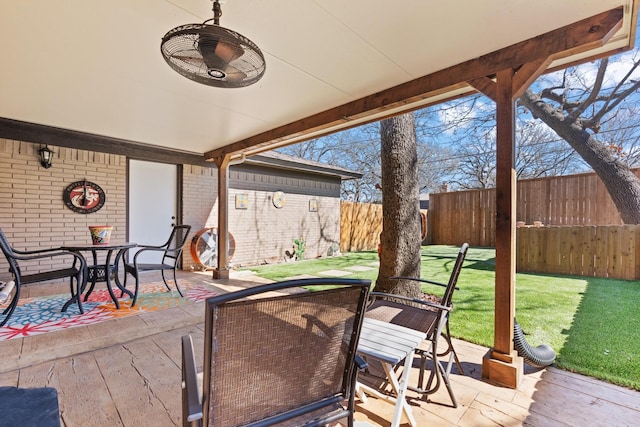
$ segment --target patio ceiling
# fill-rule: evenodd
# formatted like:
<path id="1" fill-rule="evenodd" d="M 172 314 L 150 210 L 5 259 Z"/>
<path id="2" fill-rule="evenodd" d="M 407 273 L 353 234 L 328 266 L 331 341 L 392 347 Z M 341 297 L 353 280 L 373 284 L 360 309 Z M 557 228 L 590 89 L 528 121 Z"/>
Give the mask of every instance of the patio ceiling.
<path id="1" fill-rule="evenodd" d="M 0 70 L 0 117 L 182 151 L 211 158 L 218 153 L 241 149 L 249 153 L 264 150 L 377 119 L 475 90 L 466 84 L 450 85 L 391 107 L 363 108 L 341 121 L 327 119 L 323 125 L 301 133 L 306 118 L 315 117 L 337 107 L 364 100 L 363 105 L 373 95 L 598 14 L 622 6 L 624 15 L 623 25 L 604 47 L 571 54 L 548 65 L 552 68 L 630 46 L 634 34 L 637 2 L 633 0 L 511 0 L 491 0 L 454 2 L 355 0 L 229 0 L 224 3 L 221 25 L 239 32 L 259 45 L 266 57 L 267 69 L 264 78 L 255 85 L 239 89 L 222 89 L 203 86 L 178 75 L 165 64 L 160 54 L 160 39 L 170 28 L 187 23 L 199 23 L 212 17 L 211 0 L 112 0 L 108 1 L 66 0 L 24 0 L 0 4 L 0 30 L 3 58 Z"/>

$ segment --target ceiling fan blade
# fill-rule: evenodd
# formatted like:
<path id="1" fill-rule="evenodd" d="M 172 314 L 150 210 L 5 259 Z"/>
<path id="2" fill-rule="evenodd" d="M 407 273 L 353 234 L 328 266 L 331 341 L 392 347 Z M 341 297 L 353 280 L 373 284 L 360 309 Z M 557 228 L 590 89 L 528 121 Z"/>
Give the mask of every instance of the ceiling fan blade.
<path id="1" fill-rule="evenodd" d="M 205 32 L 200 34 L 196 47 L 202 56 L 205 63 L 210 70 L 215 70 L 224 71 L 229 64 L 230 63 L 244 54 L 244 50 L 240 46 L 233 44 L 221 39 L 219 36 Z"/>
<path id="2" fill-rule="evenodd" d="M 244 72 L 234 67 L 230 66 L 228 66 L 224 71 L 226 74 L 226 80 L 230 82 L 240 82 L 246 78 L 247 74 Z"/>

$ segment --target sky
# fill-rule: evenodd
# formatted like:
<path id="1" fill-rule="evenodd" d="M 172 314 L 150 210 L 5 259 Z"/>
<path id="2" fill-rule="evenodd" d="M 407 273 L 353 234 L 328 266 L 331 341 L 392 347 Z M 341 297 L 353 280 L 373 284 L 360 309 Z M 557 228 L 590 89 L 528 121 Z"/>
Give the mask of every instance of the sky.
<path id="1" fill-rule="evenodd" d="M 424 127 L 417 130 L 418 142 L 424 144 L 429 155 L 423 156 L 427 169 L 447 161 L 465 161 L 465 154 L 460 154 L 459 145 L 480 142 L 488 152 L 494 150 L 495 132 L 494 123 L 485 119 L 493 116 L 495 109 L 494 102 L 485 97 L 477 96 L 452 101 L 434 106 L 417 113 L 417 117 L 424 117 Z M 353 129 L 329 136 L 314 142 L 321 149 L 325 143 L 329 146 L 334 142 L 336 147 L 344 146 L 344 141 L 350 141 L 355 150 L 348 156 L 337 156 L 329 150 L 320 157 L 312 158 L 317 161 L 333 163 L 343 167 L 359 170 L 371 168 L 379 168 L 379 164 L 371 164 L 370 157 L 361 164 L 354 157 L 372 147 L 379 148 L 379 137 L 375 132 L 371 132 L 371 126 Z M 577 73 L 567 73 L 563 70 L 541 76 L 531 87 L 535 92 L 538 87 L 560 86 L 566 77 L 568 85 L 576 88 L 568 97 L 577 96 L 593 86 L 597 75 L 599 60 L 579 65 Z M 610 57 L 607 77 L 602 87 L 611 88 L 626 75 L 640 57 L 640 31 L 636 31 L 636 49 Z M 555 133 L 549 132 L 547 126 L 527 114 L 519 114 L 518 125 L 532 127 L 539 126 L 545 128 L 545 140 L 531 143 L 536 144 L 546 144 L 550 147 L 565 144 Z M 626 123 L 640 140 L 640 121 L 630 120 Z M 583 172 L 589 169 L 583 161 L 577 160 L 571 172 Z M 629 97 L 629 105 L 640 107 L 640 94 L 636 93 Z M 629 77 L 633 80 L 640 80 L 640 67 Z M 440 181 L 452 180 L 451 176 L 441 173 Z M 379 172 L 373 171 L 371 179 L 375 180 Z M 607 139 L 605 133 L 598 135 L 599 139 Z M 437 183 L 431 187 L 438 187 Z"/>

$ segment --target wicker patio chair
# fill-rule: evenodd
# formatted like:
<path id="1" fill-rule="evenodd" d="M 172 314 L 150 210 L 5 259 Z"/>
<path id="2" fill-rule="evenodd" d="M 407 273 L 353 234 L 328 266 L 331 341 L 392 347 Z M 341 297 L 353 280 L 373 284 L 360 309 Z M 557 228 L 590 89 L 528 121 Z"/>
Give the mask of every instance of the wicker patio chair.
<path id="1" fill-rule="evenodd" d="M 12 298 L 10 303 L 2 312 L 0 316 L 4 316 L 0 322 L 0 326 L 5 325 L 15 310 L 19 299 L 22 285 L 42 282 L 66 278 L 70 278 L 70 286 L 71 298 L 69 302 L 77 302 L 80 313 L 84 312 L 80 296 L 86 284 L 87 277 L 85 259 L 79 254 L 57 248 L 53 248 L 25 251 L 17 250 L 11 246 L 2 230 L 0 228 L 0 247 L 9 265 L 9 271 L 12 276 L 13 286 L 13 293 L 4 287 L 3 291 L 12 295 L 7 295 L 7 299 Z M 31 268 L 38 271 L 34 273 L 23 274 L 19 262 L 37 262 L 44 259 L 50 261 L 46 268 L 36 264 L 31 264 Z M 74 279 L 76 283 L 75 290 L 73 285 Z M 69 304 L 66 303 L 63 312 Z"/>
<path id="2" fill-rule="evenodd" d="M 302 279 L 263 285 L 211 298 L 206 301 L 202 387 L 199 387 L 191 336 L 182 337 L 183 359 L 182 365 L 183 385 L 183 426 L 323 426 L 346 418 L 349 426 L 353 425 L 357 346 L 370 285 L 369 280 L 339 279 Z M 299 287 L 320 284 L 325 289 L 317 291 L 307 291 Z"/>
<path id="3" fill-rule="evenodd" d="M 429 300 L 410 298 L 404 296 L 377 292 L 371 292 L 370 296 L 372 301 L 367 310 L 366 316 L 424 332 L 428 335 L 423 346 L 417 350 L 421 360 L 418 381 L 418 386 L 408 386 L 409 389 L 427 396 L 436 392 L 444 381 L 454 408 L 458 405 L 449 380 L 449 376 L 454 360 L 460 373 L 464 375 L 463 369 L 453 345 L 450 335 L 449 323 L 450 313 L 453 306 L 452 299 L 454 290 L 458 289 L 457 282 L 469 245 L 464 242 L 459 251 L 447 284 L 425 279 L 402 277 L 391 277 L 398 280 L 412 281 L 444 287 L 444 293 L 440 296 L 431 294 Z M 432 361 L 428 380 L 425 388 L 425 375 L 428 360 Z M 438 345 L 441 337 L 447 345 L 444 351 L 440 351 Z M 449 354 L 449 359 L 445 369 L 440 360 Z"/>
<path id="4" fill-rule="evenodd" d="M 135 305 L 137 299 L 139 287 L 140 273 L 147 271 L 161 271 L 163 281 L 168 290 L 171 290 L 164 272 L 170 269 L 173 273 L 173 278 L 176 289 L 181 296 L 183 296 L 178 284 L 176 273 L 183 248 L 191 228 L 191 225 L 174 225 L 171 233 L 166 243 L 158 246 L 146 245 L 139 245 L 135 248 L 136 252 L 131 261 L 127 260 L 127 254 L 123 255 L 125 275 L 123 286 L 126 286 L 128 274 L 131 274 L 135 280 L 134 296 L 131 307 Z M 162 258 L 160 263 L 145 263 L 141 257 L 153 252 L 162 254 Z"/>

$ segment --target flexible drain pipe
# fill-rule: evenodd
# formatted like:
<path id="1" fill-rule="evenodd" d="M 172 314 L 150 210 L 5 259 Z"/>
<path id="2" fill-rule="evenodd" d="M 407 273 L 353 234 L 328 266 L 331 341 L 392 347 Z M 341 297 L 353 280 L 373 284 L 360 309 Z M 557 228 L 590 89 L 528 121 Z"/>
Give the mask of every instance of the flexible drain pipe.
<path id="1" fill-rule="evenodd" d="M 543 344 L 533 348 L 526 340 L 521 327 L 518 322 L 514 319 L 514 346 L 519 356 L 523 357 L 526 363 L 535 367 L 542 368 L 552 364 L 556 357 L 556 353 L 549 345 Z"/>

